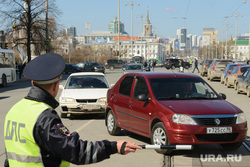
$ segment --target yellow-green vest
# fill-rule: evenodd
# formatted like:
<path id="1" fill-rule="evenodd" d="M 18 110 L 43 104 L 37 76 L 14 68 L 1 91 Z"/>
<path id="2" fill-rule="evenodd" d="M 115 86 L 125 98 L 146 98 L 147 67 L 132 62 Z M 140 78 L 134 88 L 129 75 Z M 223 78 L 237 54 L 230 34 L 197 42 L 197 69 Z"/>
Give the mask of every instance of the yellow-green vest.
<path id="1" fill-rule="evenodd" d="M 43 167 L 40 150 L 34 139 L 33 132 L 34 127 L 37 120 L 40 114 L 45 110 L 51 107 L 41 102 L 25 99 L 23 99 L 16 104 L 15 104 L 7 114 L 5 119 L 4 128 L 4 136 L 6 151 L 7 156 L 10 167 Z M 69 167 L 71 163 L 63 161 L 60 167 Z"/>

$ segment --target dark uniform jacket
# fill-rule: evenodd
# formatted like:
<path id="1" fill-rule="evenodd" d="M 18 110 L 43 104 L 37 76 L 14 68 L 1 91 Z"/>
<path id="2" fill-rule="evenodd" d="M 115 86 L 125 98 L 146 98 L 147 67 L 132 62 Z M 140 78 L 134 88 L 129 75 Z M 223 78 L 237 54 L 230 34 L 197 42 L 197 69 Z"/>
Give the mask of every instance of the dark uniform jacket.
<path id="1" fill-rule="evenodd" d="M 44 166 L 51 166 L 55 167 L 59 166 L 62 160 L 64 160 L 76 164 L 88 164 L 98 162 L 103 160 L 109 158 L 111 154 L 117 153 L 117 147 L 116 142 L 110 142 L 106 140 L 100 141 L 84 141 L 79 138 L 79 134 L 75 132 L 71 133 L 68 130 L 62 123 L 60 118 L 55 110 L 46 109 L 38 118 L 34 128 L 33 135 L 37 144 L 40 148 Z M 33 100 L 46 103 L 54 109 L 60 104 L 46 91 L 36 86 L 32 86 L 26 98 L 27 99 Z"/>

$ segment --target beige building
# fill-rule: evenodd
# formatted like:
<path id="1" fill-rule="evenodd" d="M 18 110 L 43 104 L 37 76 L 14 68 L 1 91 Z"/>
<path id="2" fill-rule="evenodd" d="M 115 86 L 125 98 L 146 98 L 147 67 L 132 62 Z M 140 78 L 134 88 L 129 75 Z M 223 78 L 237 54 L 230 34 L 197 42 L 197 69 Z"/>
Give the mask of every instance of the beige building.
<path id="1" fill-rule="evenodd" d="M 203 41 L 203 46 L 216 45 L 218 40 L 218 31 L 216 30 L 213 29 L 215 28 L 204 28 L 203 31 L 203 39 L 202 37 Z"/>

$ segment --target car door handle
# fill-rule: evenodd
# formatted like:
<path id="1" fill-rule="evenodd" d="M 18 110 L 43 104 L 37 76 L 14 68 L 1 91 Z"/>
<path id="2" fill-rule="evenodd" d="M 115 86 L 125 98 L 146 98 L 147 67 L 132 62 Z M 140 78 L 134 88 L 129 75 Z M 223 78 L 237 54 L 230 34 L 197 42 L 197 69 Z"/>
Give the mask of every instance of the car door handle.
<path id="1" fill-rule="evenodd" d="M 117 99 L 115 97 L 114 101 L 117 102 Z"/>
<path id="2" fill-rule="evenodd" d="M 133 104 L 130 104 L 130 107 L 133 107 Z"/>

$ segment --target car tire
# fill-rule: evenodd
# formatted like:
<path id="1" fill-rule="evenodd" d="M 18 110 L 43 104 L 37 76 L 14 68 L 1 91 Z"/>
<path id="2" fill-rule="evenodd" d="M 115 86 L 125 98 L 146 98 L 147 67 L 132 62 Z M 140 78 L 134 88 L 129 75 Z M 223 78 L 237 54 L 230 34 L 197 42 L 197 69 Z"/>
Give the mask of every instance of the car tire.
<path id="1" fill-rule="evenodd" d="M 207 75 L 207 79 L 210 80 L 210 76 L 208 72 Z"/>
<path id="2" fill-rule="evenodd" d="M 247 97 L 250 97 L 250 87 L 248 87 L 246 91 L 246 93 Z"/>
<path id="3" fill-rule="evenodd" d="M 60 117 L 63 118 L 67 118 L 67 113 L 62 113 L 61 111 Z"/>
<path id="4" fill-rule="evenodd" d="M 236 90 L 237 89 L 236 85 L 237 87 L 236 82 L 235 80 L 234 85 L 234 89 Z"/>
<path id="5" fill-rule="evenodd" d="M 2 77 L 2 85 L 3 87 L 7 87 L 7 80 L 6 75 L 3 74 Z"/>
<path id="6" fill-rule="evenodd" d="M 112 71 L 114 70 L 114 66 L 110 66 L 109 68 L 111 72 Z"/>
<path id="7" fill-rule="evenodd" d="M 225 150 L 232 151 L 236 150 L 240 148 L 242 144 L 242 142 L 238 142 L 236 143 L 232 143 L 224 144 L 220 144 L 223 149 Z"/>
<path id="8" fill-rule="evenodd" d="M 236 90 L 237 94 L 240 94 L 239 84 L 236 83 Z"/>
<path id="9" fill-rule="evenodd" d="M 228 80 L 226 80 L 226 87 L 229 88 L 230 88 L 230 83 L 229 85 Z"/>
<path id="10" fill-rule="evenodd" d="M 223 84 L 224 82 L 224 78 L 221 77 L 220 83 Z"/>
<path id="11" fill-rule="evenodd" d="M 173 71 L 175 69 L 175 65 L 172 65 L 171 68 Z"/>
<path id="12" fill-rule="evenodd" d="M 155 124 L 152 129 L 151 134 L 151 144 L 154 145 L 168 145 L 170 144 L 168 138 L 165 127 L 164 126 L 162 122 L 159 122 Z M 158 153 L 165 154 L 171 154 L 172 150 L 168 149 L 156 149 L 154 150 Z"/>
<path id="13" fill-rule="evenodd" d="M 108 113 L 106 118 L 107 126 L 108 133 L 111 135 L 118 135 L 120 133 L 121 129 L 121 128 L 117 126 L 117 123 L 114 115 L 112 110 L 111 109 Z"/>
<path id="14" fill-rule="evenodd" d="M 185 69 L 189 69 L 191 67 L 187 65 L 186 64 Z"/>

